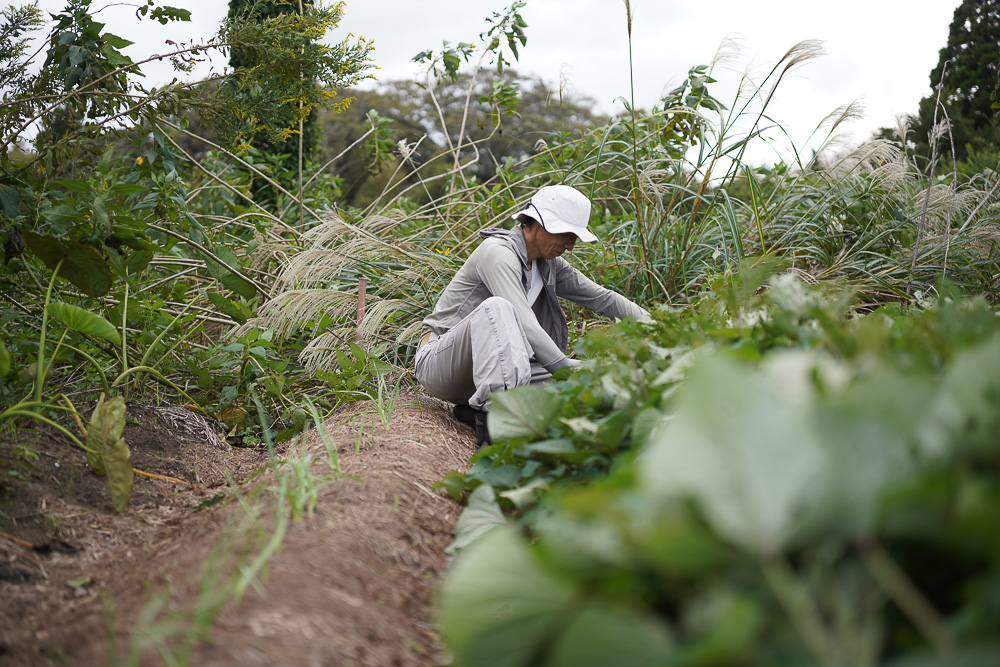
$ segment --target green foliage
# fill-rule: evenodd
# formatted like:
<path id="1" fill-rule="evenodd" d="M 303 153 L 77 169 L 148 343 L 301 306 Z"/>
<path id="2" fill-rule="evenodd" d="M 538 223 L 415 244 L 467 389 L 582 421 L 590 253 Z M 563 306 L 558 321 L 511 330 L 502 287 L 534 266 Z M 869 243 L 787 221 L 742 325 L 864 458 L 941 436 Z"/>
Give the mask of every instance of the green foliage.
<path id="1" fill-rule="evenodd" d="M 533 634 L 506 664 L 561 664 L 576 615 L 596 613 L 608 628 L 632 627 L 634 632 L 589 633 L 582 659 L 627 645 L 639 664 L 883 664 L 935 650 L 940 666 L 967 657 L 974 665 L 997 659 L 995 597 L 997 542 L 980 531 L 997 517 L 997 430 L 1000 425 L 1000 318 L 980 300 L 947 297 L 924 311 L 889 308 L 845 318 L 845 296 L 836 289 L 809 289 L 786 273 L 773 278 L 763 294 L 722 277 L 692 313 L 655 313 L 653 324 L 621 324 L 608 334 L 589 334 L 579 349 L 607 351 L 552 387 L 513 390 L 493 397 L 524 413 L 525 428 L 492 429 L 511 438 L 482 452 L 465 480 L 482 483 L 466 510 L 489 520 L 463 524 L 455 539 L 464 547 L 445 584 L 441 604 L 446 633 L 462 664 L 502 664 L 485 649 L 532 619 Z M 506 487 L 500 499 L 519 508 L 517 520 L 532 536 L 530 545 L 491 510 L 492 487 Z M 476 614 L 499 604 L 513 611 L 505 615 Z M 542 416 L 547 405 L 559 406 L 558 417 Z M 517 475 L 497 475 L 503 467 L 517 467 Z M 608 457 L 596 472 L 593 458 Z M 540 487 L 553 490 L 537 502 Z M 607 426 L 624 414 L 614 432 Z"/>
<path id="2" fill-rule="evenodd" d="M 267 176 L 253 166 L 254 153 L 241 158 L 220 148 L 191 154 L 177 140 L 187 132 L 187 119 L 173 117 L 179 108 L 197 109 L 203 122 L 230 118 L 230 112 L 249 109 L 253 120 L 223 123 L 217 131 L 250 132 L 283 109 L 328 103 L 337 92 L 326 87 L 358 82 L 371 45 L 347 40 L 335 48 L 319 47 L 318 40 L 340 20 L 342 4 L 330 9 L 311 6 L 305 15 L 263 23 L 233 17 L 209 43 L 187 46 L 171 41 L 174 51 L 163 54 L 183 70 L 211 48 L 263 57 L 255 76 L 239 70 L 203 85 L 176 83 L 147 91 L 136 83 L 140 65 L 122 54 L 128 42 L 105 31 L 87 1 L 79 1 L 53 17 L 40 50 L 24 34 L 44 25 L 38 10 L 11 8 L 0 15 L 0 67 L 4 73 L 4 102 L 0 109 L 0 235 L 6 252 L 2 275 L 9 298 L 0 319 L 4 373 L 0 374 L 1 421 L 30 418 L 59 430 L 86 451 L 86 447 L 57 414 L 75 415 L 75 408 L 60 398 L 67 386 L 85 395 L 120 390 L 128 400 L 147 393 L 189 403 L 210 415 L 245 412 L 252 393 L 260 388 L 275 431 L 290 423 L 299 392 L 318 385 L 284 357 L 302 349 L 300 340 L 271 342 L 272 333 L 260 330 L 242 336 L 237 347 L 217 341 L 221 329 L 246 321 L 260 303 L 276 259 L 253 265 L 252 249 L 294 243 L 299 233 L 282 219 L 312 220 L 336 190 L 335 180 L 318 174 L 294 197 L 274 179 L 288 183 L 290 174 L 270 167 Z M 276 213 L 264 212 L 247 198 L 249 172 L 279 193 Z M 188 11 L 146 3 L 136 14 L 161 23 L 189 20 Z M 115 440 L 102 450 L 123 478 L 130 473 L 127 447 Z M 254 78 L 283 99 L 250 99 L 247 84 Z M 125 507 L 127 484 L 114 482 L 115 507 Z M 298 215 L 289 214 L 289 205 L 302 201 Z M 330 408 L 321 386 L 317 398 Z M 301 85 L 303 75 L 313 82 L 308 90 Z"/>
<path id="3" fill-rule="evenodd" d="M 70 0 L 64 12 L 56 16 L 49 41 L 49 47 L 43 67 L 52 69 L 66 91 L 77 89 L 98 88 L 108 93 L 107 95 L 70 98 L 74 100 L 85 100 L 85 115 L 92 119 L 119 111 L 127 102 L 120 94 L 127 92 L 129 85 L 127 72 L 123 67 L 133 64 L 131 60 L 119 50 L 132 44 L 127 40 L 103 31 L 104 24 L 94 21 L 90 11 L 91 0 Z"/>
<path id="4" fill-rule="evenodd" d="M 28 89 L 35 82 L 22 65 L 29 50 L 30 42 L 27 35 L 45 24 L 41 10 L 35 5 L 9 5 L 0 10 L 0 79 L 3 83 L 4 91 L 17 95 Z M 0 117 L 4 127 L 7 123 L 6 118 L 9 107 L 5 104 L 0 106 Z"/>
<path id="5" fill-rule="evenodd" d="M 317 141 L 315 125 L 316 111 L 320 106 L 340 111 L 348 106 L 350 98 L 334 103 L 338 89 L 355 85 L 369 76 L 371 43 L 349 37 L 331 47 L 324 43 L 325 34 L 337 27 L 344 13 L 343 1 L 327 7 L 322 2 L 249 2 L 234 0 L 230 3 L 229 20 L 224 31 L 230 50 L 230 61 L 233 71 L 215 91 L 217 110 L 202 116 L 213 123 L 222 138 L 240 153 L 254 148 L 279 171 L 295 172 L 303 161 L 310 161 Z M 274 208 L 276 196 L 263 181 L 255 185 L 255 195 L 269 210 Z"/>

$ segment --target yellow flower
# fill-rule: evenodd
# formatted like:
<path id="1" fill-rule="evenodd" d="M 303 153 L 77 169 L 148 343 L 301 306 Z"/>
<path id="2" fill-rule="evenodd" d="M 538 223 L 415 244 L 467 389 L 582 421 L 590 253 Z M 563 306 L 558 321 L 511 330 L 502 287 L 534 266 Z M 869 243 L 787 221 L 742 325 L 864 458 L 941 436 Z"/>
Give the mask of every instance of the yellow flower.
<path id="1" fill-rule="evenodd" d="M 450 249 L 441 250 L 437 248 L 434 248 L 435 252 L 437 252 L 437 253 L 445 256 L 449 256 L 450 254 Z"/>
<path id="2" fill-rule="evenodd" d="M 136 166 L 141 166 L 144 164 L 144 160 L 142 156 L 140 156 L 136 158 L 135 162 Z"/>

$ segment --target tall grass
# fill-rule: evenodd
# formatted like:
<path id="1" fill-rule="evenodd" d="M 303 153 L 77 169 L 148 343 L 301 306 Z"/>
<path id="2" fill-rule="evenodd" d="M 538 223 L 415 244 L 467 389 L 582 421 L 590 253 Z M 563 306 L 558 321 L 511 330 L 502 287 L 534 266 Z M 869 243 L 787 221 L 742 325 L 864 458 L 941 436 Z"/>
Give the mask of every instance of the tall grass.
<path id="1" fill-rule="evenodd" d="M 392 182 L 366 210 L 331 214 L 300 239 L 302 249 L 292 250 L 259 317 L 244 325 L 282 329 L 310 328 L 318 335 L 301 356 L 313 369 L 331 361 L 320 353 L 350 340 L 390 343 L 395 361 L 406 363 L 422 318 L 477 240 L 480 228 L 510 224 L 509 218 L 539 186 L 559 182 L 579 187 L 593 202 L 592 224 L 602 241 L 593 247 L 579 247 L 571 261 L 598 281 L 646 305 L 693 301 L 710 277 L 731 270 L 747 257 L 778 256 L 809 281 L 840 280 L 864 294 L 869 305 L 908 299 L 908 286 L 927 293 L 944 277 L 966 290 L 997 297 L 997 175 L 948 182 L 923 174 L 905 150 L 905 135 L 895 142 L 877 139 L 845 151 L 836 130 L 861 112 L 857 105 L 847 105 L 831 112 L 808 140 L 820 148 L 807 160 L 768 111 L 788 73 L 823 54 L 818 42 L 797 43 L 758 81 L 746 73 L 728 106 L 711 97 L 712 71 L 722 61 L 691 69 L 687 79 L 647 113 L 628 106 L 627 113 L 575 137 L 550 137 L 533 156 L 500 171 L 492 182 L 478 184 L 466 176 L 458 154 L 476 147 L 471 140 L 414 168 L 412 180 Z M 442 198 L 416 208 L 407 194 L 426 191 L 431 178 L 423 178 L 438 159 L 448 161 L 453 168 L 432 178 L 451 182 Z M 753 164 L 746 156 L 761 154 L 761 147 L 792 154 L 792 160 L 769 165 Z M 367 306 L 363 320 L 355 319 L 359 280 L 365 278 Z M 780 146 L 764 135 L 786 137 Z"/>

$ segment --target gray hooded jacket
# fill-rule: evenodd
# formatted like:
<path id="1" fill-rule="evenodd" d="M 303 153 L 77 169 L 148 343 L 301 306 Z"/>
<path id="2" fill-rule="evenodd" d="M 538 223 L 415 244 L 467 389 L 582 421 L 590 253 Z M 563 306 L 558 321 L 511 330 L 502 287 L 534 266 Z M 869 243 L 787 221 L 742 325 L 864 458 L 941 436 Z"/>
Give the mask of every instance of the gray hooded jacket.
<path id="1" fill-rule="evenodd" d="M 539 258 L 534 263 L 542 283 L 542 290 L 532 307 L 528 305 L 526 294 L 528 285 L 527 252 L 522 228 L 516 227 L 511 230 L 492 228 L 479 232 L 484 240 L 471 254 L 442 293 L 432 313 L 423 320 L 424 328 L 440 335 L 452 328 L 491 295 L 501 297 L 512 304 L 534 352 L 534 360 L 551 372 L 567 363 L 565 353 L 568 343 L 568 325 L 557 298 L 564 298 L 611 318 L 649 315 L 646 311 L 628 299 L 595 283 L 560 257 L 550 260 Z"/>

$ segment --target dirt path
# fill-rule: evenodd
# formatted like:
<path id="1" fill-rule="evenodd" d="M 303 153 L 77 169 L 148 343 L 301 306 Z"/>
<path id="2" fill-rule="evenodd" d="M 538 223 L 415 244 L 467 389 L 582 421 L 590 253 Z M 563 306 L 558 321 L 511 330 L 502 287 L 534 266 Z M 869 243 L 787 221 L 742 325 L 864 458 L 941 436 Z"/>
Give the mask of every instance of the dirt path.
<path id="1" fill-rule="evenodd" d="M 432 485 L 451 470 L 464 468 L 474 449 L 474 436 L 436 403 L 403 396 L 387 430 L 360 406 L 339 412 L 327 424 L 338 451 L 341 476 L 319 485 L 312 516 L 288 524 L 278 551 L 238 603 L 225 606 L 202 642 L 194 644 L 190 665 L 437 665 L 445 661 L 434 624 L 431 602 L 460 507 Z M 130 646 L 147 646 L 142 663 L 156 664 L 156 633 L 169 631 L 171 619 L 182 619 L 189 626 L 212 598 L 200 585 L 222 587 L 234 559 L 212 551 L 222 534 L 232 533 L 242 510 L 238 501 L 197 513 L 188 510 L 226 489 L 226 472 L 243 480 L 268 462 L 264 450 L 214 449 L 184 433 L 173 432 L 152 412 L 133 409 L 140 423 L 126 428 L 135 468 L 168 474 L 193 482 L 194 487 L 138 477 L 132 503 L 122 516 L 114 516 L 102 481 L 86 471 L 82 455 L 57 440 L 35 442 L 44 453 L 30 479 L 0 504 L 0 530 L 46 547 L 38 550 L 0 539 L 0 665 L 125 663 Z M 261 548 L 275 531 L 276 519 L 266 512 L 250 532 L 252 543 Z M 330 468 L 317 457 L 306 480 L 330 475 Z M 326 452 L 323 442 L 313 433 L 307 450 L 318 457 Z M 162 605 L 152 624 L 141 620 L 152 611 L 151 599 Z M 162 643 L 176 655 L 183 640 L 175 637 Z M 274 486 L 274 477 L 266 472 L 254 484 Z M 203 574 L 203 568 L 214 564 L 219 572 Z M 146 633 L 132 636 L 137 623 Z"/>

